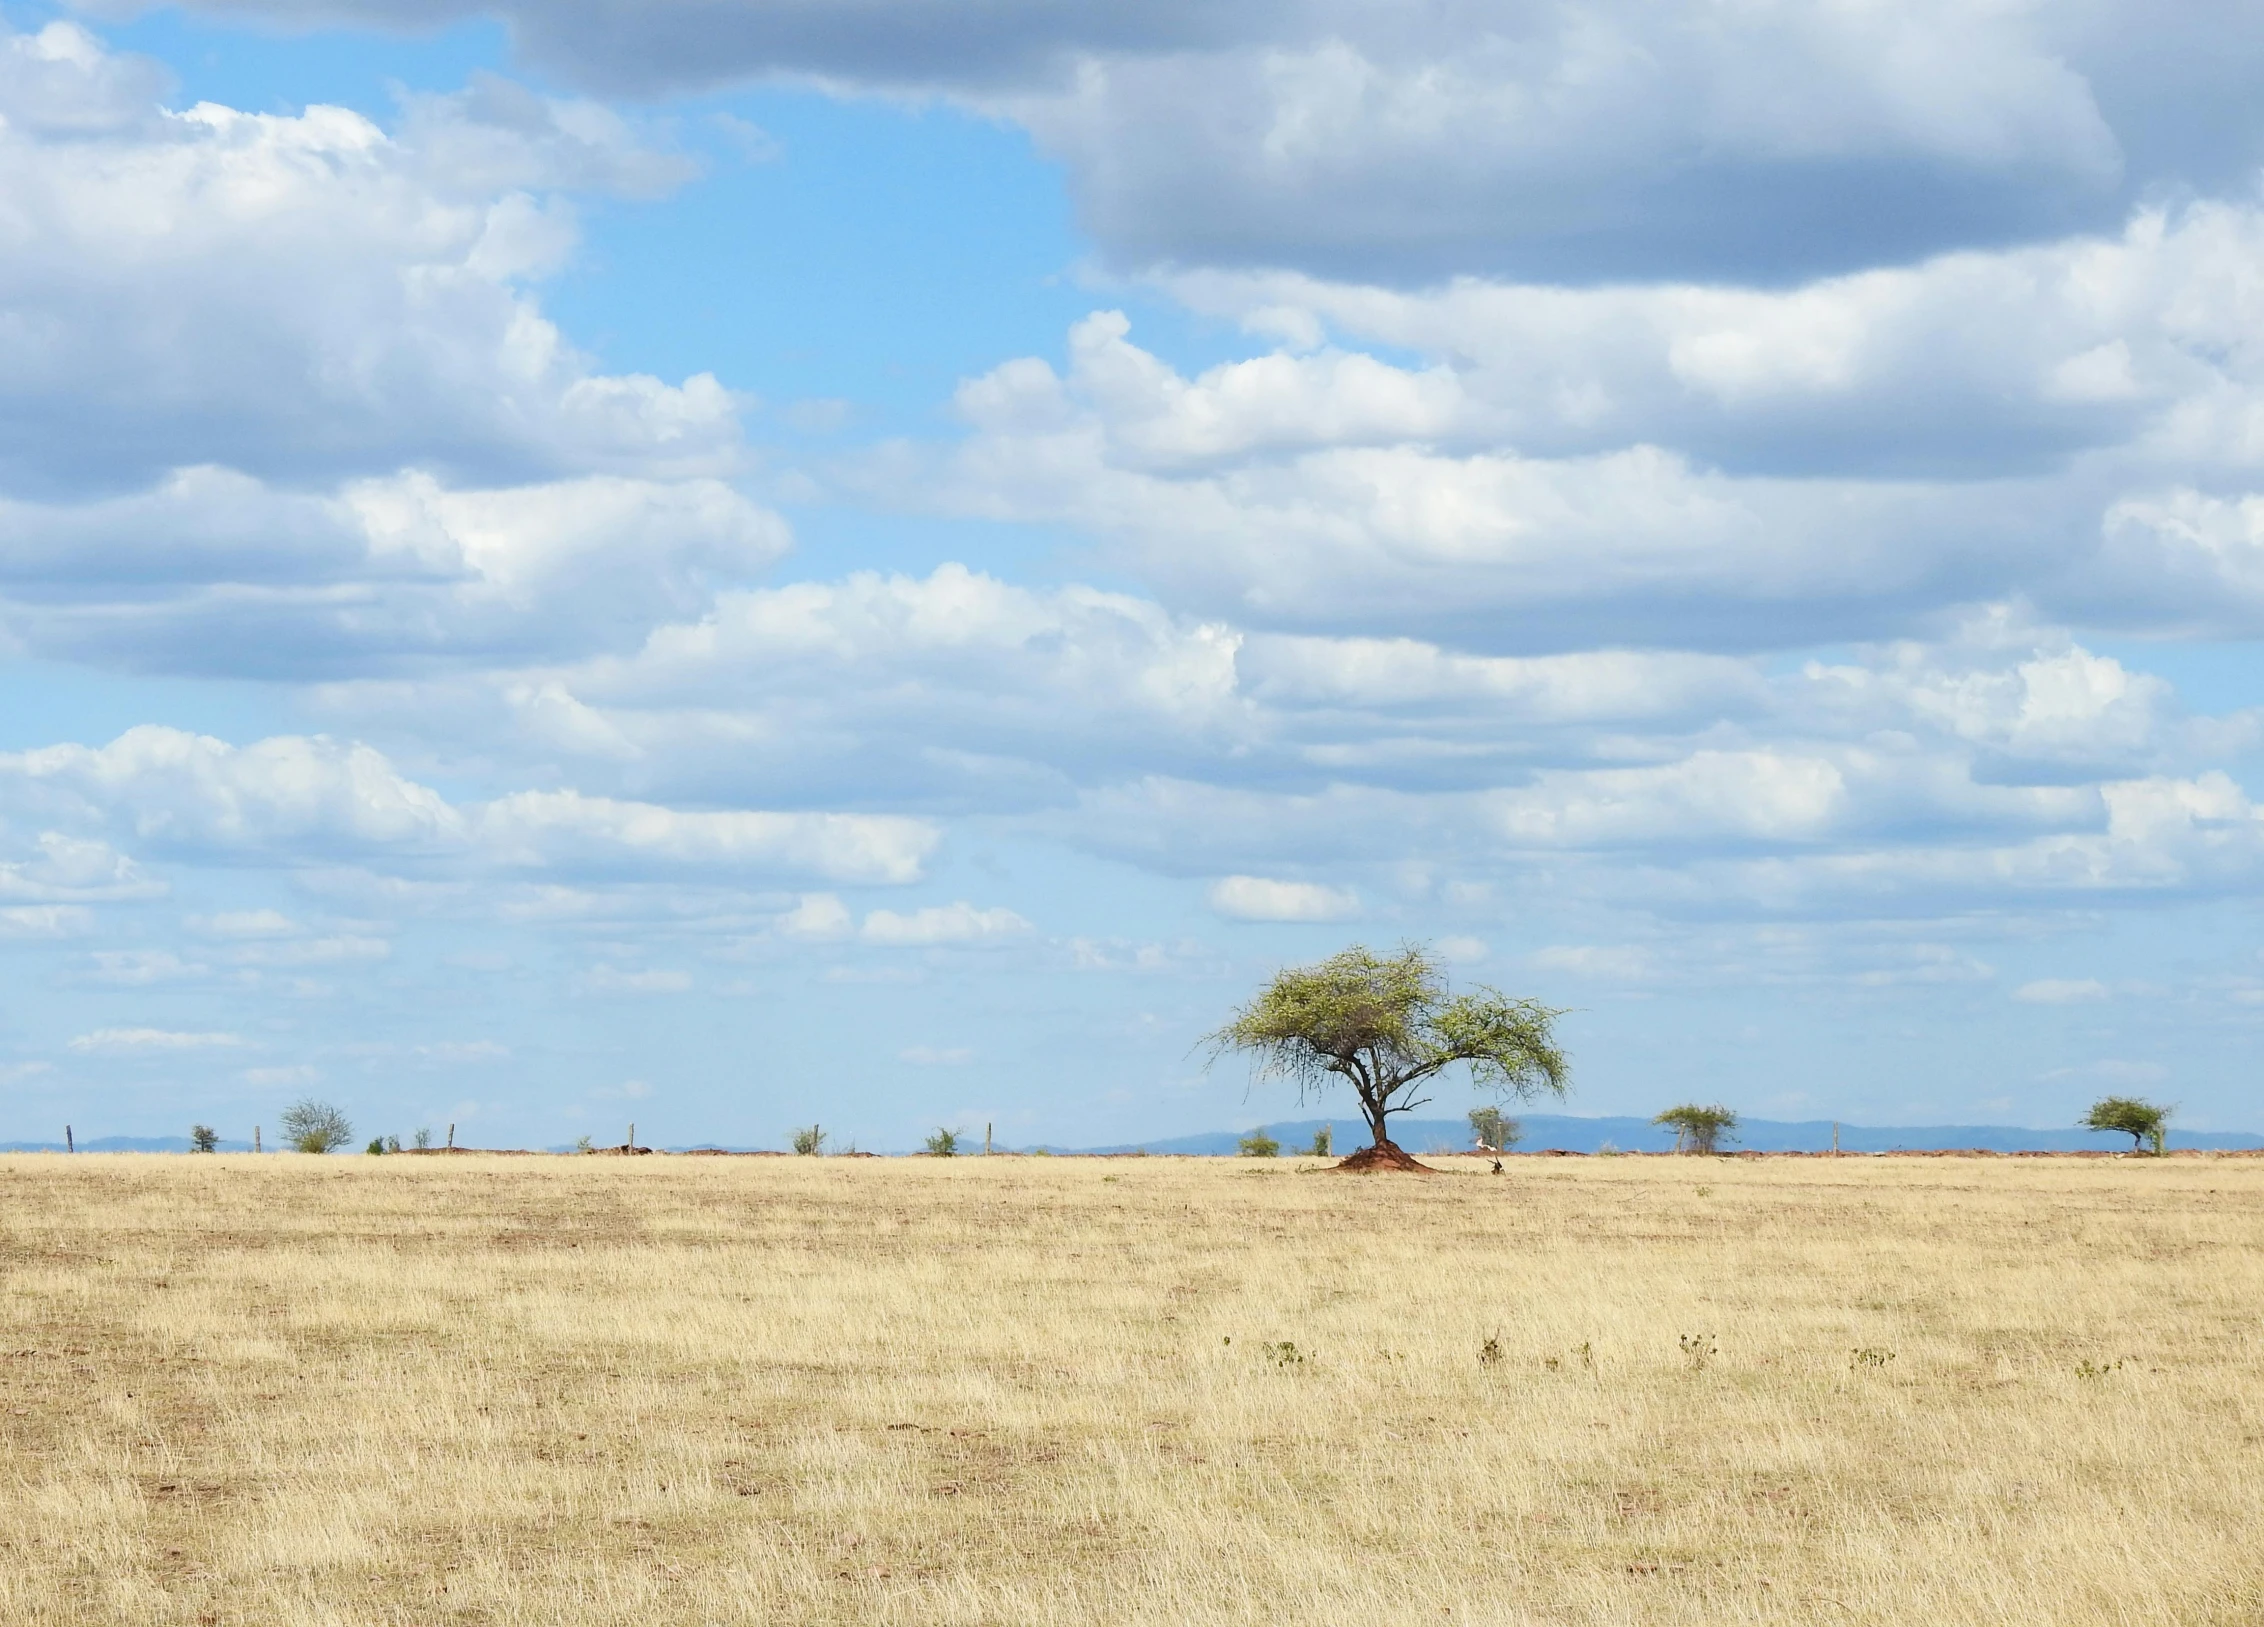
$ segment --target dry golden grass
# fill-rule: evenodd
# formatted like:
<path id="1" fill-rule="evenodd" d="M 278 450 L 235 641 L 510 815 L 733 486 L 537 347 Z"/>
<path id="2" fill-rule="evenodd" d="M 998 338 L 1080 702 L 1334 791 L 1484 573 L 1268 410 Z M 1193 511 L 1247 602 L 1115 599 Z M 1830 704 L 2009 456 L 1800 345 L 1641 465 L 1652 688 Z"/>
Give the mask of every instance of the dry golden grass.
<path id="1" fill-rule="evenodd" d="M 1325 1177 L 1296 1161 L 110 1158 L 0 1158 L 0 1620 L 12 1624 L 594 1624 L 1488 1623 L 2250 1624 L 2264 1621 L 2264 1162 L 1530 1160 L 1435 1180 Z"/>

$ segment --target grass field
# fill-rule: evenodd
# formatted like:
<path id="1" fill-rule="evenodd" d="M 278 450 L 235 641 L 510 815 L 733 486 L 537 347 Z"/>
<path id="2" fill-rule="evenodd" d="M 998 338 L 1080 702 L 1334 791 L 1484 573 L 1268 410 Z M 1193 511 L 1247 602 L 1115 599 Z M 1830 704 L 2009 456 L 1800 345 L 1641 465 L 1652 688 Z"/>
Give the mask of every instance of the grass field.
<path id="1" fill-rule="evenodd" d="M 1433 1179 L 1329 1177 L 1303 1161 L 96 1157 L 0 1158 L 0 1619 L 10 1623 L 201 1624 L 1218 1623 L 2260 1623 L 2264 1608 L 2264 1161 L 1527 1159 Z"/>

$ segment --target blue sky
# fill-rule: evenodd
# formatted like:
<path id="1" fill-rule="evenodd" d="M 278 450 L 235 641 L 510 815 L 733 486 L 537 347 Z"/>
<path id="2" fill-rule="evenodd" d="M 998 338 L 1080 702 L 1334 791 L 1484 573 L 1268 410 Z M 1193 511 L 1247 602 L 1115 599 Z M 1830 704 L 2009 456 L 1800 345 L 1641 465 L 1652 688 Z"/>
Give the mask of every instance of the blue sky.
<path id="1" fill-rule="evenodd" d="M 299 1094 L 337 1100 L 367 1135 L 448 1123 L 488 1145 L 614 1136 L 772 1146 L 807 1121 L 884 1150 L 946 1123 L 1054 1145 L 1160 1137 L 1295 1112 L 1194 1047 L 1272 968 L 1359 941 L 1436 943 L 1457 976 L 1564 1005 L 1578 1112 L 1643 1113 L 1694 1095 L 1769 1117 L 2064 1124 L 2110 1089 L 2172 1100 L 2192 1128 L 2264 1128 L 2250 1066 L 2264 1009 L 2264 685 L 2264 117 L 2249 94 L 2264 51 L 2231 7 L 2023 10 L 1272 1 L 1244 6 L 850 4 L 238 2 L 9 7 L 0 87 L 0 1140 L 264 1125 Z"/>

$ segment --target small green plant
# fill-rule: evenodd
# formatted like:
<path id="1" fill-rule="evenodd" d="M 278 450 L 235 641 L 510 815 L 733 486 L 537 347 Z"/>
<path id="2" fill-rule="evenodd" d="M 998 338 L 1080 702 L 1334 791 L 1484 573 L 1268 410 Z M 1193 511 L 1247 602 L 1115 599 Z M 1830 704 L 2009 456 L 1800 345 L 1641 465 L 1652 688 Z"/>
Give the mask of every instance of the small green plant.
<path id="1" fill-rule="evenodd" d="M 1261 1354 L 1280 1368 L 1289 1368 L 1303 1365 L 1308 1360 L 1307 1353 L 1300 1351 L 1293 1342 L 1284 1340 L 1277 1342 L 1263 1342 L 1260 1346 Z"/>
<path id="2" fill-rule="evenodd" d="M 193 1151 L 199 1153 L 213 1153 L 217 1151 L 219 1136 L 214 1128 L 201 1124 L 194 1124 L 191 1128 L 189 1139 Z"/>
<path id="3" fill-rule="evenodd" d="M 822 1152 L 826 1137 L 819 1124 L 794 1129 L 791 1136 L 791 1146 L 794 1153 L 801 1156 L 817 1156 Z"/>
<path id="4" fill-rule="evenodd" d="M 308 1098 L 303 1098 L 284 1111 L 279 1122 L 287 1144 L 303 1154 L 327 1154 L 349 1143 L 353 1129 L 345 1114 L 335 1106 Z"/>
<path id="5" fill-rule="evenodd" d="M 372 1138 L 365 1149 L 365 1155 L 385 1155 L 386 1149 L 384 1137 L 378 1136 Z"/>
<path id="6" fill-rule="evenodd" d="M 594 1151 L 594 1145 L 592 1137 L 588 1134 L 578 1136 L 575 1145 L 575 1151 L 579 1154 L 587 1154 Z"/>
<path id="7" fill-rule="evenodd" d="M 2110 1363 L 2096 1364 L 2088 1359 L 2079 1360 L 2075 1370 L 2078 1376 L 2085 1379 L 2096 1379 L 2121 1369 L 2124 1365 L 2124 1359 L 2118 1359 Z"/>
<path id="8" fill-rule="evenodd" d="M 1491 1367 L 1499 1364 L 1503 1358 L 1503 1350 L 1498 1335 L 1487 1337 L 1479 1348 L 1478 1359 L 1481 1365 Z"/>
<path id="9" fill-rule="evenodd" d="M 951 1157 L 957 1155 L 960 1137 L 950 1128 L 940 1127 L 924 1143 L 925 1152 L 934 1157 Z"/>
<path id="10" fill-rule="evenodd" d="M 1315 1132 L 1309 1151 L 1310 1156 L 1325 1158 L 1332 1156 L 1333 1140 L 1333 1131 L 1331 1126 L 1324 1124 Z"/>
<path id="11" fill-rule="evenodd" d="M 2172 1110 L 2134 1097 L 2108 1096 L 2095 1103 L 2079 1126 L 2093 1131 L 2131 1134 L 2135 1151 L 2149 1148 L 2156 1157 L 2163 1154 L 2167 1120 Z"/>
<path id="12" fill-rule="evenodd" d="M 1279 1156 L 1279 1142 L 1260 1129 L 1238 1141 L 1239 1156 L 1253 1158 L 1273 1158 Z"/>
<path id="13" fill-rule="evenodd" d="M 1710 1334 L 1699 1333 L 1681 1335 L 1679 1342 L 1683 1357 L 1693 1371 L 1704 1371 L 1719 1352 Z"/>
<path id="14" fill-rule="evenodd" d="M 1857 1347 L 1850 1351 L 1850 1370 L 1873 1369 L 1882 1369 L 1898 1358 L 1895 1351 L 1879 1347 Z"/>
<path id="15" fill-rule="evenodd" d="M 416 1150 L 429 1150 L 432 1144 L 432 1131 L 428 1128 L 419 1128 L 413 1135 L 413 1144 Z"/>
<path id="16" fill-rule="evenodd" d="M 1706 1106 L 1686 1103 L 1668 1109 L 1656 1116 L 1652 1123 L 1676 1130 L 1676 1152 L 1704 1155 L 1715 1154 L 1719 1140 L 1737 1127 L 1738 1117 L 1734 1111 L 1720 1105 Z"/>

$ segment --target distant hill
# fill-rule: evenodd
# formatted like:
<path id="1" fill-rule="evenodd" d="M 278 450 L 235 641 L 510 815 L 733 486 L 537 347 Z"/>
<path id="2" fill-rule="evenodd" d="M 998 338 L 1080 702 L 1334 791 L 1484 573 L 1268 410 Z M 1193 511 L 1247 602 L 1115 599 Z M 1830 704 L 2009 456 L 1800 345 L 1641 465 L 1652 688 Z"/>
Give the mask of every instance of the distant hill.
<path id="1" fill-rule="evenodd" d="M 1992 1126 L 1869 1127 L 1842 1123 L 1837 1126 L 1841 1150 L 1856 1152 L 1903 1150 L 1976 1149 L 2006 1152 L 2127 1148 L 2128 1138 L 2077 1129 Z M 1642 1118 L 1515 1115 L 1523 1128 L 1517 1151 L 1665 1151 L 1673 1148 L 1673 1133 Z M 1834 1126 L 1830 1121 L 1743 1120 L 1724 1150 L 1827 1151 L 1832 1147 Z M 1094 1148 L 1048 1148 L 1064 1152 L 1232 1155 L 1245 1131 L 1223 1131 Z M 1316 1119 L 1268 1124 L 1263 1128 L 1289 1152 L 1306 1148 L 1323 1124 L 1331 1128 L 1337 1154 L 1367 1144 L 1367 1130 L 1359 1120 Z M 1410 1152 L 1469 1149 L 1472 1140 L 1465 1120 L 1396 1120 L 1393 1139 Z M 2228 1150 L 2264 1148 L 2264 1135 L 2224 1132 L 2180 1132 L 2172 1121 L 2170 1147 Z"/>

